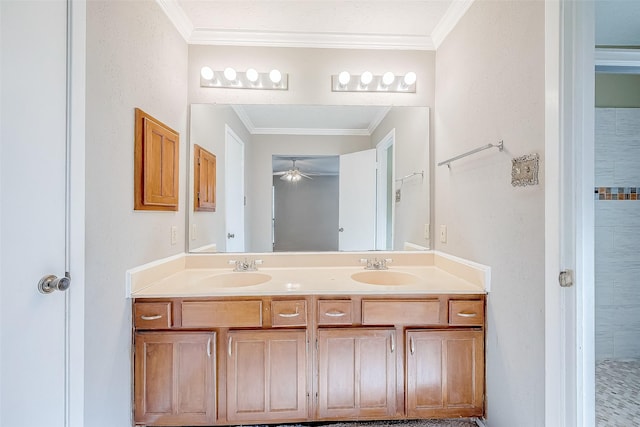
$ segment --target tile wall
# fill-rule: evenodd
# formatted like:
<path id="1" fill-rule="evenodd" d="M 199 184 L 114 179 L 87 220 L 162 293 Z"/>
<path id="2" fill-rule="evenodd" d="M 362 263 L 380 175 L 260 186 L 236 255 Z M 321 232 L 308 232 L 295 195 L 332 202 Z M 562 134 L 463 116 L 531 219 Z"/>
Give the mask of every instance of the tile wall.
<path id="1" fill-rule="evenodd" d="M 640 164 L 640 108 L 596 108 L 595 159 L 595 249 L 596 335 L 596 360 L 640 358 Z"/>

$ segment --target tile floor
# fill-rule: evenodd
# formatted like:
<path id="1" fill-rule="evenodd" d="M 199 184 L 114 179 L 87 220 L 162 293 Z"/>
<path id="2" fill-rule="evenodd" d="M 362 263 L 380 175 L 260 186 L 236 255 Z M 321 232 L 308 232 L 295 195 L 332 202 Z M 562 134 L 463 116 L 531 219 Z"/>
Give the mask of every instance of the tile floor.
<path id="1" fill-rule="evenodd" d="M 640 426 L 640 359 L 633 360 L 603 360 L 596 363 L 596 427 L 623 427 Z"/>

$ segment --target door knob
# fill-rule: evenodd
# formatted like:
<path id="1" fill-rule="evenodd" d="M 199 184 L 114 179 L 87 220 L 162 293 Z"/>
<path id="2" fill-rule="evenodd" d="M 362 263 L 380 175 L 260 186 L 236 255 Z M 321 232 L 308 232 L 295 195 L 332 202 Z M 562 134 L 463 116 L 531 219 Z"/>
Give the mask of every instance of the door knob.
<path id="1" fill-rule="evenodd" d="M 66 273 L 65 276 L 59 278 L 54 275 L 49 275 L 43 276 L 40 280 L 38 284 L 38 289 L 41 293 L 46 294 L 52 293 L 54 290 L 65 291 L 69 288 L 70 284 L 70 278 L 69 273 Z"/>
<path id="2" fill-rule="evenodd" d="M 235 234 L 232 233 L 228 233 L 227 236 L 228 239 L 231 239 L 235 237 Z"/>
<path id="3" fill-rule="evenodd" d="M 341 226 L 338 230 L 339 232 L 343 232 L 344 230 L 343 226 L 342 228 Z"/>

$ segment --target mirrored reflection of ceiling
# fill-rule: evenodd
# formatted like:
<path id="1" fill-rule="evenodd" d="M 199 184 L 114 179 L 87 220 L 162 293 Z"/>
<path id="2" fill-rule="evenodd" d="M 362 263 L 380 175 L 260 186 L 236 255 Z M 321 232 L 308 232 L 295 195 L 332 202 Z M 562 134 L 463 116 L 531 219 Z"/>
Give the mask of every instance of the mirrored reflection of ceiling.
<path id="1" fill-rule="evenodd" d="M 391 108 L 387 106 L 345 106 L 297 105 L 235 105 L 233 108 L 250 133 L 255 134 L 321 135 L 370 135 L 384 118 Z"/>
<path id="2" fill-rule="evenodd" d="M 344 48 L 435 50 L 475 0 L 295 0 L 156 0 L 188 43 L 217 45 Z"/>

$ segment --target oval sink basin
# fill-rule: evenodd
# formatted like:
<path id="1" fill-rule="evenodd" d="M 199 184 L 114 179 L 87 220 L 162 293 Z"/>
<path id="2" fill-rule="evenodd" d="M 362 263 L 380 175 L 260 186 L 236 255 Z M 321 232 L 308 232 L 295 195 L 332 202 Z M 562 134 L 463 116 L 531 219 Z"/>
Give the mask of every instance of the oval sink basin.
<path id="1" fill-rule="evenodd" d="M 252 286 L 261 284 L 271 280 L 271 276 L 267 274 L 254 272 L 233 272 L 229 273 L 221 274 L 210 276 L 201 280 L 201 282 L 204 282 L 208 285 L 218 287 L 237 287 Z"/>
<path id="2" fill-rule="evenodd" d="M 383 285 L 387 286 L 408 285 L 417 282 L 418 277 L 412 274 L 408 273 L 394 271 L 380 270 L 373 270 L 369 271 L 362 271 L 351 275 L 352 280 L 371 285 Z"/>

